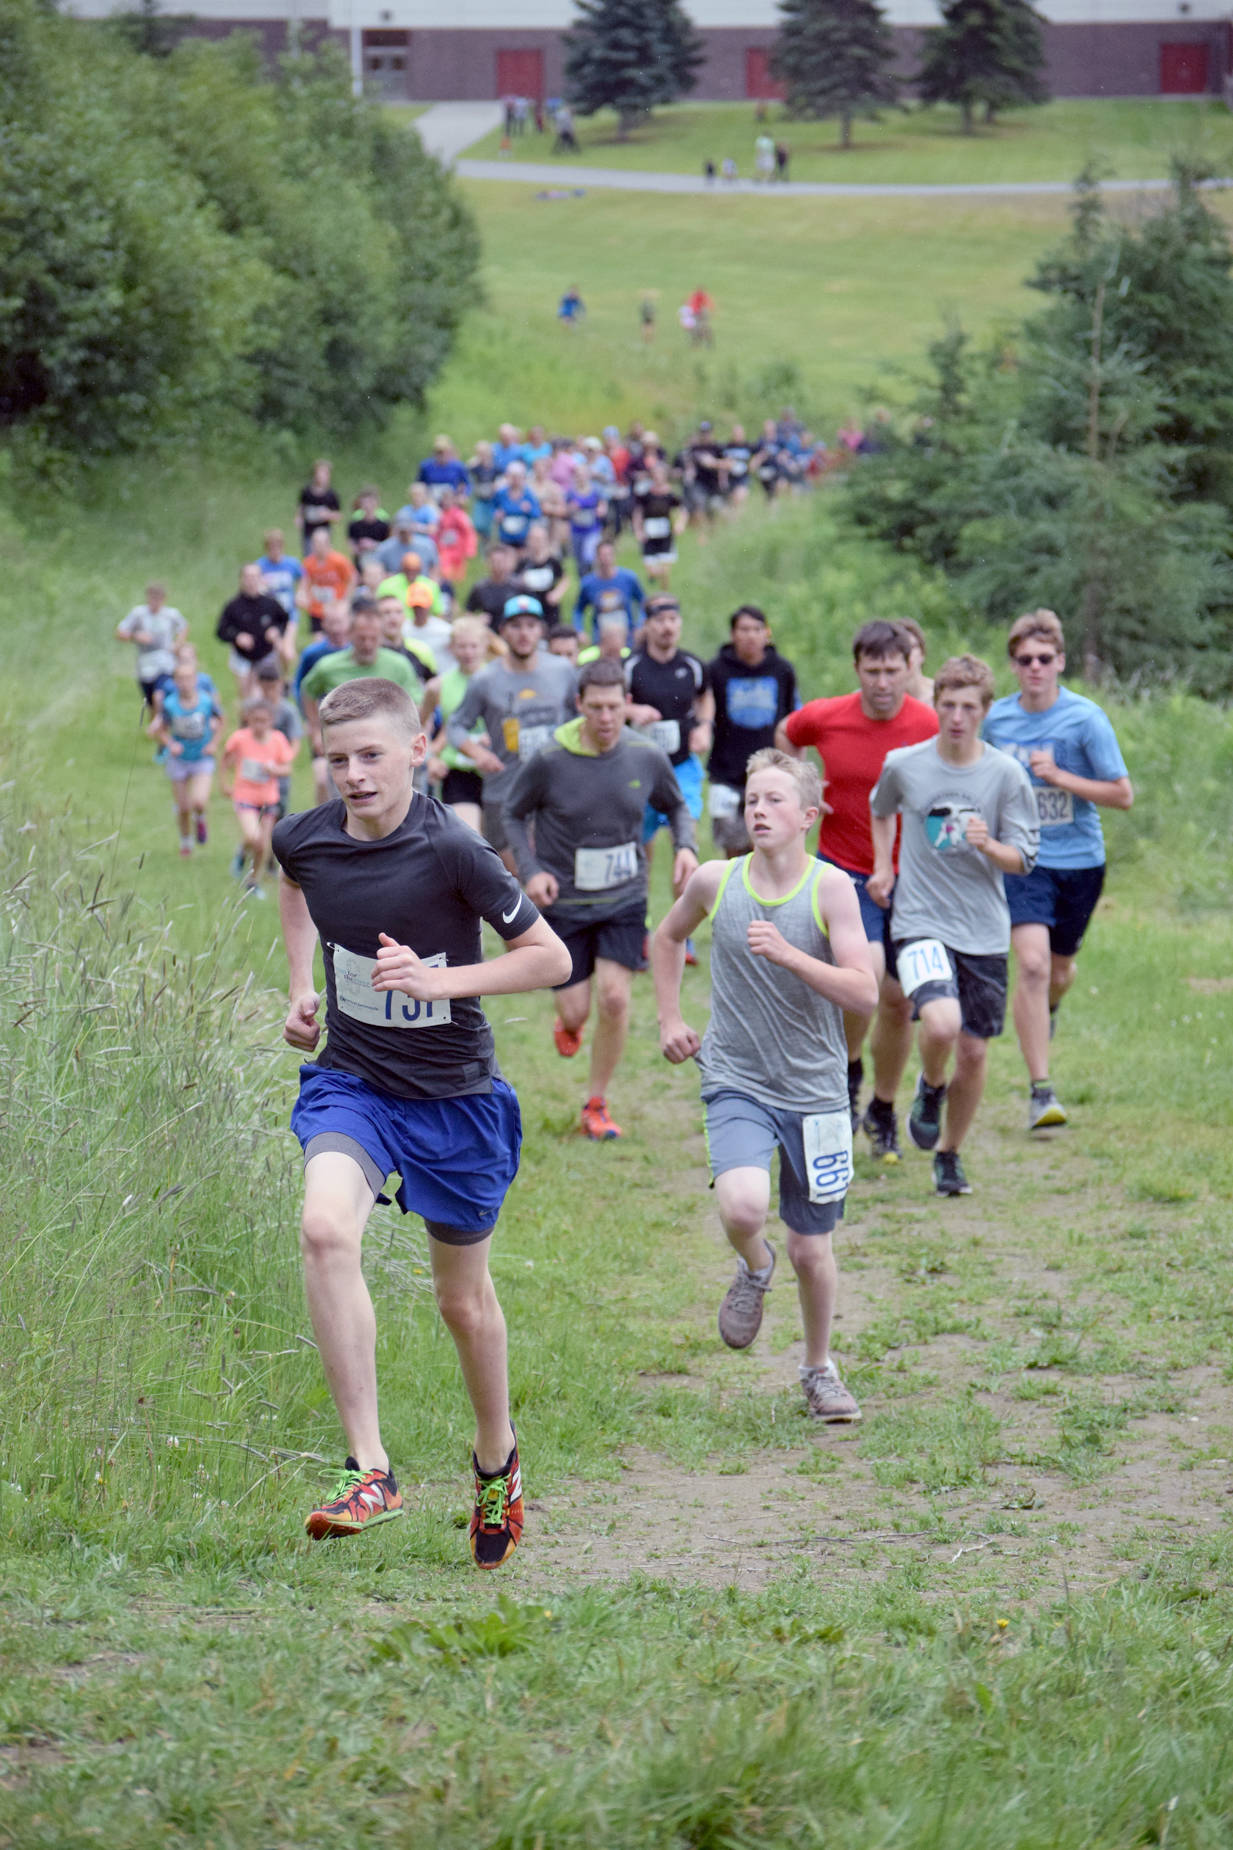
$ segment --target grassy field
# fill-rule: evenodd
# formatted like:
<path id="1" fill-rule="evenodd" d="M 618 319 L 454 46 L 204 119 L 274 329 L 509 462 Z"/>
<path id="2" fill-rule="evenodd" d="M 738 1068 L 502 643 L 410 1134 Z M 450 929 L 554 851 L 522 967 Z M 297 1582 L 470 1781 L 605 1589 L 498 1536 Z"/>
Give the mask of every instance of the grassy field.
<path id="1" fill-rule="evenodd" d="M 839 148 L 836 122 L 791 121 L 777 104 L 769 106 L 767 131 L 791 147 L 790 179 L 817 182 L 957 184 L 968 182 L 1070 180 L 1090 160 L 1123 180 L 1165 176 L 1175 153 L 1202 159 L 1226 173 L 1233 158 L 1233 116 L 1215 99 L 1181 99 L 1067 100 L 1009 114 L 965 137 L 959 131 L 958 111 L 941 107 L 884 111 L 878 121 L 856 121 L 850 150 Z M 602 167 L 701 174 L 706 160 L 735 159 L 741 178 L 753 178 L 755 140 L 760 131 L 753 102 L 728 104 L 683 104 L 658 111 L 623 142 L 618 139 L 615 118 L 607 112 L 575 123 L 581 153 L 568 159 Z M 512 143 L 513 161 L 551 159 L 552 134 L 523 136 Z M 468 158 L 496 158 L 501 137 L 498 130 L 466 150 Z"/>
<path id="2" fill-rule="evenodd" d="M 241 907 L 227 873 L 231 820 L 216 801 L 210 847 L 184 866 L 111 624 L 155 570 L 204 635 L 256 533 L 292 506 L 302 460 L 274 443 L 260 457 L 115 467 L 65 507 L 31 494 L 2 529 L 10 582 L 42 616 L 38 678 L 10 675 L 0 698 L 0 1152 L 11 1186 L 0 1294 L 0 1846 L 24 1850 L 105 1842 L 121 1850 L 272 1850 L 327 1841 L 472 1850 L 813 1850 L 1225 1848 L 1233 1833 L 1230 1268 L 1233 899 L 1226 817 L 1233 748 L 1228 713 L 1164 692 L 1111 706 L 1140 796 L 1131 814 L 1110 817 L 1110 885 L 1055 1047 L 1071 1128 L 1029 1143 L 1014 1041 L 998 1045 L 971 1159 L 971 1200 L 937 1202 L 921 1156 L 883 1173 L 861 1158 L 842 1239 L 839 1356 L 866 1409 L 861 1428 L 819 1433 L 800 1415 L 796 1306 L 780 1287 L 755 1350 L 732 1356 L 713 1333 L 729 1265 L 706 1192 L 695 1077 L 659 1060 L 648 986 L 637 985 L 630 1053 L 613 1098 L 624 1141 L 585 1146 L 574 1131 L 580 1076 L 551 1052 L 546 996 L 493 1004 L 500 1059 L 523 1097 L 527 1152 L 495 1252 L 530 1499 L 526 1544 L 502 1575 L 477 1577 L 465 1559 L 467 1416 L 450 1346 L 432 1309 L 419 1227 L 378 1209 L 366 1261 L 379 1312 L 384 1419 L 410 1512 L 360 1546 L 307 1546 L 298 1525 L 338 1457 L 338 1435 L 308 1331 L 294 1246 L 299 1164 L 286 1125 L 297 1061 L 281 1041 L 283 972 L 270 905 Z M 657 406 L 680 419 L 753 390 L 758 364 L 798 369 L 763 389 L 844 410 L 858 350 L 816 341 L 810 320 L 772 319 L 765 349 L 698 376 L 618 326 L 630 221 L 519 205 L 483 194 L 489 295 L 425 419 L 336 456 L 341 482 L 400 481 L 438 423 L 468 438 L 504 413 L 577 427 Z M 959 642 L 998 645 L 934 580 L 845 536 L 827 496 L 760 509 L 684 555 L 677 577 L 694 643 L 713 646 L 736 599 L 764 601 L 809 694 L 848 687 L 847 637 L 866 614 L 912 611 L 927 623 L 935 659 Z M 847 270 L 870 318 L 865 356 L 908 356 L 929 315 L 892 280 L 896 238 L 930 249 L 922 224 L 854 216 Z M 535 276 L 589 247 L 593 320 L 564 347 Z M 1042 218 L 1008 217 L 989 317 L 1008 312 Z M 931 216 L 936 283 L 965 258 L 960 216 Z M 686 274 L 702 254 L 692 218 L 674 256 L 667 214 L 655 248 Z M 705 946 L 686 993 L 692 1020 L 706 1014 Z M 754 220 L 742 222 L 752 276 L 768 260 Z M 726 242 L 732 300 L 756 305 Z"/>
<path id="3" fill-rule="evenodd" d="M 565 428 L 594 428 L 635 415 L 676 432 L 699 413 L 759 420 L 790 398 L 827 434 L 873 392 L 890 395 L 907 390 L 894 369 L 911 366 L 951 313 L 979 332 L 1029 313 L 1035 298 L 1022 286 L 1036 255 L 1056 241 L 1065 223 L 1066 201 L 934 202 L 926 214 L 908 201 L 797 201 L 787 222 L 760 201 L 600 194 L 547 202 L 512 184 L 467 183 L 484 232 L 484 304 L 464 331 L 458 362 L 436 400 L 447 427 L 476 432 L 496 399 L 514 420 L 551 419 L 547 408 L 569 399 Z M 688 346 L 676 325 L 676 308 L 700 284 L 715 298 L 715 347 L 705 351 Z M 554 318 L 560 293 L 576 281 L 589 311 L 579 328 L 567 333 Z M 649 349 L 639 339 L 638 309 L 646 293 L 658 302 L 657 340 Z"/>

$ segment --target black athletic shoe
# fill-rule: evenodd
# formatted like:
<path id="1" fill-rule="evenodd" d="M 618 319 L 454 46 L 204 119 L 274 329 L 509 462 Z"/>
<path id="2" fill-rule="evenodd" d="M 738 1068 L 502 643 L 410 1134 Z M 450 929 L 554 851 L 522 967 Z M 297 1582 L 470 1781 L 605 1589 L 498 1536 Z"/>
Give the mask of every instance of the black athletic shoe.
<path id="1" fill-rule="evenodd" d="M 972 1192 L 958 1153 L 950 1151 L 939 1151 L 934 1155 L 933 1168 L 935 1192 L 940 1196 L 952 1197 L 966 1195 Z"/>
<path id="2" fill-rule="evenodd" d="M 854 1130 L 861 1125 L 861 1112 L 859 1097 L 864 1075 L 863 1061 L 848 1062 L 848 1088 L 851 1123 Z"/>
<path id="3" fill-rule="evenodd" d="M 897 1116 L 892 1108 L 879 1109 L 878 1101 L 874 1100 L 863 1116 L 860 1126 L 870 1139 L 872 1157 L 888 1165 L 898 1164 L 902 1155 L 898 1137 Z"/>
<path id="4" fill-rule="evenodd" d="M 908 1117 L 908 1133 L 914 1145 L 921 1150 L 930 1151 L 937 1146 L 941 1129 L 941 1107 L 946 1095 L 947 1086 L 930 1087 L 921 1073 Z"/>

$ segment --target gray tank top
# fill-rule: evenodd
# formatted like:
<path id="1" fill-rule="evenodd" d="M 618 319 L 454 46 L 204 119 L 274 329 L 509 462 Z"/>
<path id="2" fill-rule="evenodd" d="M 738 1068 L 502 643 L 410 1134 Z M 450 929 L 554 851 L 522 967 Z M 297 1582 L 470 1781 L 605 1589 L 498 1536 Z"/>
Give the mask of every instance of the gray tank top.
<path id="1" fill-rule="evenodd" d="M 847 1104 L 847 1052 L 841 1010 L 784 968 L 748 951 L 748 925 L 760 919 L 774 923 L 788 943 L 832 966 L 835 960 L 819 914 L 817 890 L 825 865 L 813 860 L 795 889 L 784 899 L 760 900 L 750 884 L 751 855 L 727 867 L 711 914 L 712 936 L 711 963 L 712 1014 L 698 1058 L 703 1080 L 703 1097 L 730 1088 L 772 1107 L 810 1113 L 838 1110 Z"/>

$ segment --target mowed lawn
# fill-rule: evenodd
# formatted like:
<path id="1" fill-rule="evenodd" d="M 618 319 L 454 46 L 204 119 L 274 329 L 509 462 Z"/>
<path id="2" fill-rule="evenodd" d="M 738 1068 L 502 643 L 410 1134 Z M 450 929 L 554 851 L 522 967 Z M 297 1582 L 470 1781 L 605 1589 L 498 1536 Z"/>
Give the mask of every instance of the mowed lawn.
<path id="1" fill-rule="evenodd" d="M 465 327 L 457 358 L 434 395 L 433 414 L 462 441 L 497 415 L 578 431 L 639 416 L 669 438 L 697 415 L 767 416 L 789 398 L 828 435 L 844 416 L 874 396 L 902 397 L 912 389 L 902 370 L 918 370 L 926 346 L 954 315 L 975 333 L 1019 319 L 1035 305 L 1024 282 L 1038 255 L 1061 237 L 1067 220 L 1063 198 L 1007 202 L 864 200 L 687 199 L 600 193 L 549 201 L 515 184 L 467 182 L 484 236 L 484 303 Z M 676 308 L 699 286 L 715 299 L 713 348 L 691 347 L 676 325 Z M 571 331 L 556 321 L 558 297 L 575 282 L 586 300 L 587 318 Z M 637 311 L 644 295 L 653 295 L 659 310 L 654 345 L 641 342 Z"/>
<path id="2" fill-rule="evenodd" d="M 850 150 L 839 147 L 838 123 L 789 119 L 780 105 L 769 104 L 765 131 L 790 146 L 790 179 L 815 182 L 948 184 L 1039 180 L 1068 181 L 1090 161 L 1123 180 L 1166 176 L 1173 155 L 1206 161 L 1223 174 L 1233 161 L 1233 115 L 1216 99 L 1179 99 L 1069 100 L 1009 113 L 968 136 L 961 135 L 957 110 L 939 107 L 883 111 L 877 121 L 856 120 Z M 683 104 L 657 111 L 621 142 L 612 112 L 575 120 L 581 153 L 561 158 L 608 168 L 702 174 L 704 162 L 734 158 L 741 178 L 753 178 L 755 137 L 761 132 L 754 102 L 723 104 Z M 512 141 L 513 161 L 551 159 L 552 132 L 531 133 Z M 467 158 L 495 158 L 499 151 L 499 131 L 468 148 Z"/>

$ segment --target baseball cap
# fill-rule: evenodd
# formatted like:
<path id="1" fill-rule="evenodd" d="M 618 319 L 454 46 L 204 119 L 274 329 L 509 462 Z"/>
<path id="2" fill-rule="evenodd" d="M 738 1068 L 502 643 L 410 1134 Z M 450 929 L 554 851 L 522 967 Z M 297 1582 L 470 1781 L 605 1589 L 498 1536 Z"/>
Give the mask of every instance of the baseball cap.
<path id="1" fill-rule="evenodd" d="M 608 425 L 603 428 L 603 437 L 610 440 L 618 438 L 620 433 L 618 427 L 614 425 Z"/>
<path id="2" fill-rule="evenodd" d="M 699 432 L 705 432 L 709 433 L 713 429 L 713 425 L 710 420 L 704 419 L 699 422 L 698 428 Z"/>
<path id="3" fill-rule="evenodd" d="M 413 608 L 431 608 L 434 598 L 432 589 L 426 584 L 418 583 L 411 585 L 406 594 L 406 603 Z"/>
<path id="4" fill-rule="evenodd" d="M 520 616 L 529 615 L 546 622 L 541 601 L 525 593 L 509 598 L 503 607 L 499 621 L 502 625 L 506 622 Z"/>

